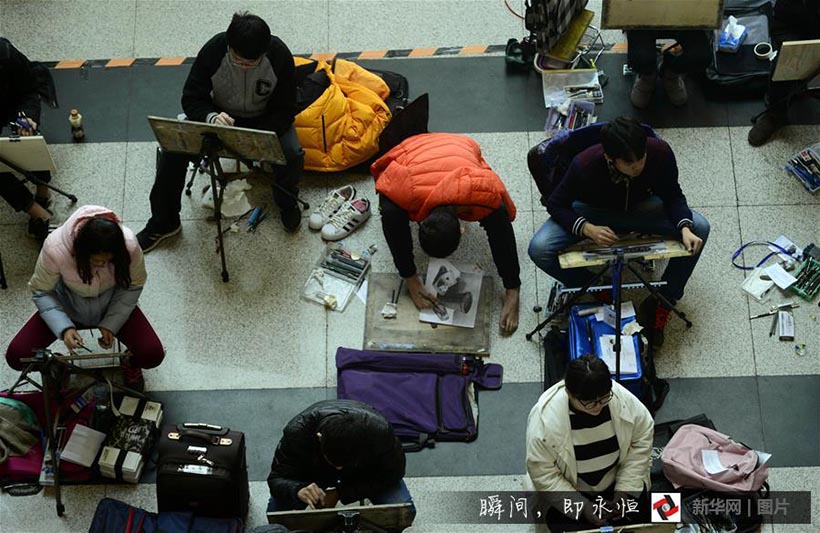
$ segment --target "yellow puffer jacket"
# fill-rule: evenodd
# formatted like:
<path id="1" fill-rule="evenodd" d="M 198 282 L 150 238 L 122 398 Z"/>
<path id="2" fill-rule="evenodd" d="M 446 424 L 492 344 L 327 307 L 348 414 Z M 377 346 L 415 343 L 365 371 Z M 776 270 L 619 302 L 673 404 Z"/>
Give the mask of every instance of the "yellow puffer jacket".
<path id="1" fill-rule="evenodd" d="M 330 87 L 316 100 L 295 117 L 296 132 L 305 154 L 305 170 L 325 172 L 341 171 L 366 161 L 377 152 L 379 135 L 391 119 L 391 113 L 384 101 L 391 92 L 382 78 L 349 61 L 337 59 L 333 68 L 325 61 L 316 61 L 316 71 L 324 69 L 330 82 Z M 297 57 L 295 63 L 297 67 L 313 61 Z"/>

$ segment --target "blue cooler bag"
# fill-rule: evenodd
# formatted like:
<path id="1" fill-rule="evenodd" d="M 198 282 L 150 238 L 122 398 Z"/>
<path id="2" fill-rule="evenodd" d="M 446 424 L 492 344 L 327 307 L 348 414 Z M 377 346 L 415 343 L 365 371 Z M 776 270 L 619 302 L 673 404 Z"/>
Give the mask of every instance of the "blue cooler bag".
<path id="1" fill-rule="evenodd" d="M 601 348 L 599 340 L 602 335 L 615 335 L 615 330 L 605 322 L 596 320 L 595 315 L 579 316 L 578 312 L 582 310 L 601 306 L 601 304 L 580 304 L 572 307 L 569 322 L 569 357 L 571 361 L 589 353 L 594 353 L 597 357 L 601 358 Z M 622 369 L 619 383 L 643 401 L 646 391 L 645 384 L 643 378 L 642 347 L 640 335 L 633 335 L 632 339 L 636 360 L 637 373 L 625 373 Z M 636 317 L 621 318 L 621 328 L 634 321 Z M 624 351 L 622 346 L 621 357 L 621 368 L 624 369 Z M 614 380 L 615 374 L 614 365 L 610 365 L 610 370 Z"/>

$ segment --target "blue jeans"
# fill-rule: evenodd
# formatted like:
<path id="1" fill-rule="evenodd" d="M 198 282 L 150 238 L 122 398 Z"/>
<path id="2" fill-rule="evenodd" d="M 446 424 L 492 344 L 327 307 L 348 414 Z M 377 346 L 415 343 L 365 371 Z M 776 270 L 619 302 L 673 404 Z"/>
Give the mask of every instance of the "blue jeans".
<path id="1" fill-rule="evenodd" d="M 680 231 L 670 222 L 659 197 L 652 196 L 628 212 L 597 208 L 578 202 L 573 202 L 573 209 L 593 224 L 607 226 L 617 233 L 638 232 L 680 239 Z M 581 268 L 563 270 L 560 266 L 558 256 L 565 248 L 582 240 L 582 238 L 567 231 L 553 219 L 549 219 L 534 235 L 529 246 L 529 254 L 534 263 L 542 270 L 568 287 L 580 287 L 587 283 L 594 274 L 589 269 Z M 667 283 L 658 291 L 673 303 L 677 302 L 683 295 L 684 289 L 700 257 L 700 253 L 694 256 L 671 259 L 661 279 Z M 710 225 L 703 215 L 692 210 L 694 226 L 691 230 L 706 243 L 710 230 Z"/>
<path id="2" fill-rule="evenodd" d="M 375 505 L 411 503 L 412 507 L 411 512 L 415 518 L 416 509 L 410 493 L 403 479 L 391 488 L 379 494 L 366 496 Z M 289 500 L 278 500 L 270 497 L 267 512 L 272 512 L 303 509 L 307 505 L 300 501 L 296 502 Z M 389 531 L 399 533 L 399 529 Z"/>

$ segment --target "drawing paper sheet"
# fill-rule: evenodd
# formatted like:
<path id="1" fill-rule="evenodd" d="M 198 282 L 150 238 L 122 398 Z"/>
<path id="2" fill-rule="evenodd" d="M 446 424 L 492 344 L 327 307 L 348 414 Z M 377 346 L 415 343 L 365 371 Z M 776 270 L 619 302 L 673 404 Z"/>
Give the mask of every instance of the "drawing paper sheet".
<path id="1" fill-rule="evenodd" d="M 620 374 L 633 374 L 637 373 L 637 357 L 632 337 L 621 335 L 620 370 Z M 616 373 L 616 360 L 614 348 L 615 335 L 602 335 L 599 340 L 600 348 L 600 357 L 607 365 L 613 375 Z"/>

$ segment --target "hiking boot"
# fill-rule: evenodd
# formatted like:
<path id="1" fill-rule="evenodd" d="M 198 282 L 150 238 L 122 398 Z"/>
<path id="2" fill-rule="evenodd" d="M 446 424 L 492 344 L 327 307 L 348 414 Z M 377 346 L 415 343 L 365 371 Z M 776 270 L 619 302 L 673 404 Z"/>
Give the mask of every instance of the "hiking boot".
<path id="1" fill-rule="evenodd" d="M 683 78 L 680 74 L 675 73 L 670 70 L 666 70 L 662 75 L 663 87 L 672 105 L 678 107 L 685 105 L 689 99 Z"/>
<path id="2" fill-rule="evenodd" d="M 145 254 L 155 248 L 159 243 L 168 238 L 179 233 L 181 229 L 181 223 L 174 228 L 166 231 L 153 231 L 148 224 L 142 231 L 137 234 L 137 239 L 141 248 Z"/>
<path id="3" fill-rule="evenodd" d="M 646 328 L 651 345 L 656 349 L 661 347 L 664 342 L 664 330 L 668 322 L 670 316 L 671 310 L 662 305 L 654 296 L 649 296 L 640 303 L 637 315 L 637 319 L 640 325 Z"/>
<path id="4" fill-rule="evenodd" d="M 757 147 L 765 144 L 776 131 L 786 124 L 787 118 L 785 113 L 772 110 L 767 110 L 755 120 L 755 122 L 748 134 L 748 141 L 751 146 Z"/>
<path id="5" fill-rule="evenodd" d="M 346 237 L 354 231 L 370 217 L 371 212 L 369 199 L 364 198 L 360 198 L 355 200 L 346 202 L 340 209 L 331 219 L 328 224 L 324 225 L 321 231 L 322 238 L 329 241 L 337 241 Z"/>
<path id="6" fill-rule="evenodd" d="M 46 239 L 49 233 L 49 220 L 40 218 L 30 218 L 27 227 L 27 235 L 35 239 L 41 246 Z"/>
<path id="7" fill-rule="evenodd" d="M 280 215 L 284 227 L 287 232 L 295 232 L 300 227 L 301 221 L 301 211 L 297 205 L 285 208 L 280 208 Z"/>
<path id="8" fill-rule="evenodd" d="M 145 386 L 144 378 L 140 368 L 131 367 L 128 362 L 123 362 L 122 367 L 125 388 L 126 387 L 138 392 L 144 392 Z"/>
<path id="9" fill-rule="evenodd" d="M 655 72 L 651 74 L 636 74 L 636 78 L 630 96 L 633 106 L 640 109 L 645 109 L 650 105 L 655 88 L 657 76 Z"/>
<path id="10" fill-rule="evenodd" d="M 318 208 L 309 217 L 308 223 L 311 230 L 321 230 L 324 225 L 330 222 L 330 220 L 347 201 L 353 200 L 356 194 L 356 190 L 351 184 L 343 187 L 333 190 L 324 200 Z"/>

